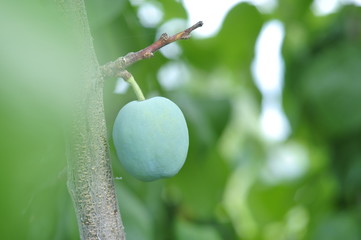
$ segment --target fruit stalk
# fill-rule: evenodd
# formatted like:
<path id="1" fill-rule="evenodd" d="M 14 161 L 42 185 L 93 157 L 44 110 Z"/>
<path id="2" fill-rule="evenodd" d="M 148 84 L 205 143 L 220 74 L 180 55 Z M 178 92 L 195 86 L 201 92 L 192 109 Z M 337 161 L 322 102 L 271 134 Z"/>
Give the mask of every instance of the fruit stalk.
<path id="1" fill-rule="evenodd" d="M 146 99 L 145 98 L 140 87 L 139 86 L 131 73 L 125 70 L 119 73 L 120 77 L 121 77 L 130 84 L 137 97 L 138 101 L 142 101 Z"/>

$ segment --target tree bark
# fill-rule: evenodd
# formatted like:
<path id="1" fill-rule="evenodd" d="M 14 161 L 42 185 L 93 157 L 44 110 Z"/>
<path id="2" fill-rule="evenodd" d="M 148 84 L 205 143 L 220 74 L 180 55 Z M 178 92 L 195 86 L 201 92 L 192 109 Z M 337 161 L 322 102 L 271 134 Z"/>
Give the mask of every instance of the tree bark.
<path id="1" fill-rule="evenodd" d="M 75 111 L 72 122 L 72 132 L 69 143 L 68 150 L 68 188 L 73 200 L 78 222 L 81 239 L 100 239 L 105 240 L 118 239 L 125 239 L 124 229 L 121 221 L 112 172 L 107 135 L 103 102 L 103 80 L 100 69 L 93 46 L 92 39 L 83 0 L 66 0 L 57 2 L 65 13 L 79 46 L 80 61 L 79 68 L 79 86 L 76 90 L 77 100 L 74 107 Z"/>

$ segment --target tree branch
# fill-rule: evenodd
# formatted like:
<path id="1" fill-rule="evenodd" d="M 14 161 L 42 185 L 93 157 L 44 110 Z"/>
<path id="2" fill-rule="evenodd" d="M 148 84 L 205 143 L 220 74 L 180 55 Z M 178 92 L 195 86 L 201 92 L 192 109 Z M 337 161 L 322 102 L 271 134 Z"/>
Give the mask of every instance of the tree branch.
<path id="1" fill-rule="evenodd" d="M 104 78 L 109 77 L 120 77 L 119 73 L 120 74 L 124 69 L 138 61 L 152 57 L 156 51 L 165 46 L 171 43 L 176 41 L 190 38 L 190 33 L 194 30 L 202 26 L 204 22 L 200 21 L 195 24 L 189 28 L 182 31 L 172 36 L 167 36 L 169 34 L 163 33 L 158 40 L 149 46 L 137 52 L 131 52 L 124 56 L 120 57 L 114 61 L 107 63 L 101 67 L 101 71 Z"/>

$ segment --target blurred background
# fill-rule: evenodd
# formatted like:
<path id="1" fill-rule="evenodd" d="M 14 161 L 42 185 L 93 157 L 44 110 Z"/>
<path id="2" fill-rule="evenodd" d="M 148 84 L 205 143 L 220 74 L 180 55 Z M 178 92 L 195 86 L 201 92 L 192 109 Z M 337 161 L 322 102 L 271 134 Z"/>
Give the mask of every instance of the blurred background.
<path id="1" fill-rule="evenodd" d="M 193 33 L 191 39 L 171 44 L 155 54 L 153 58 L 139 62 L 129 68 L 148 98 L 159 95 L 169 98 L 182 109 L 189 127 L 190 146 L 187 160 L 182 170 L 173 178 L 147 183 L 140 182 L 125 172 L 116 157 L 111 136 L 110 143 L 114 175 L 123 179 L 116 181 L 120 209 L 128 240 L 190 239 L 205 240 L 235 239 L 244 240 L 361 240 L 361 0 L 232 0 L 226 1 L 158 0 L 111 0 L 105 1 L 85 0 L 96 52 L 101 65 L 129 52 L 139 50 L 151 44 L 164 32 L 171 35 L 188 27 L 202 19 L 204 26 Z M 37 4 L 11 4 L 0 7 L 0 227 L 1 239 L 79 239 L 74 210 L 66 186 L 66 142 L 63 135 L 63 116 L 71 105 L 68 88 L 73 85 L 70 75 L 74 66 L 63 29 L 55 10 L 44 1 L 33 1 Z M 104 90 L 105 110 L 109 136 L 117 113 L 127 102 L 135 100 L 135 96 L 122 79 L 106 79 Z"/>

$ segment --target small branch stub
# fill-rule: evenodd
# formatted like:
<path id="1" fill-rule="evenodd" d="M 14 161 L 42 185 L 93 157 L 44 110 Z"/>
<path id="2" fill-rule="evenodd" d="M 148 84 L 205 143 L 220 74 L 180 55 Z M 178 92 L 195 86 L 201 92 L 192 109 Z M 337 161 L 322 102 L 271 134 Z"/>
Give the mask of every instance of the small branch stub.
<path id="1" fill-rule="evenodd" d="M 200 21 L 190 27 L 172 36 L 167 36 L 169 34 L 163 33 L 158 40 L 149 46 L 137 52 L 131 52 L 124 56 L 120 57 L 114 61 L 107 63 L 101 67 L 101 71 L 104 78 L 109 77 L 119 77 L 120 73 L 126 69 L 129 66 L 140 60 L 146 59 L 152 57 L 156 51 L 165 46 L 169 44 L 178 40 L 182 40 L 190 38 L 190 35 L 192 31 L 202 26 L 204 22 Z"/>

